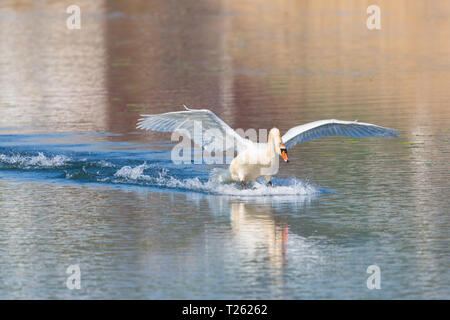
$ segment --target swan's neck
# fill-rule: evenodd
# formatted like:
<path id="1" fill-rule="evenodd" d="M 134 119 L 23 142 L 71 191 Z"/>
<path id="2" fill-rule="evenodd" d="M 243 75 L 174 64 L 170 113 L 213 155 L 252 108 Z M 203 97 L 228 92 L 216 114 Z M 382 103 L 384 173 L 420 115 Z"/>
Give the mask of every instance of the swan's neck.
<path id="1" fill-rule="evenodd" d="M 277 155 L 274 141 L 271 135 L 269 135 L 269 136 L 266 149 L 266 153 L 267 157 L 271 159 L 276 157 Z"/>

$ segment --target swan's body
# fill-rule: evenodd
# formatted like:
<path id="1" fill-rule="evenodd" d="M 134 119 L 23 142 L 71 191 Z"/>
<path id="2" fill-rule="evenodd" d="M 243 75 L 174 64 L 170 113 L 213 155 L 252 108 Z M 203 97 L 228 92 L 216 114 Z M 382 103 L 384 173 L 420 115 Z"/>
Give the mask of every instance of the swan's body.
<path id="1" fill-rule="evenodd" d="M 371 124 L 354 121 L 328 120 L 321 120 L 294 127 L 289 130 L 282 137 L 278 128 L 272 128 L 269 132 L 267 143 L 256 143 L 242 137 L 211 111 L 206 109 L 196 110 L 185 107 L 186 111 L 173 112 L 151 115 L 145 115 L 139 120 L 137 128 L 156 131 L 169 132 L 178 130 L 188 134 L 195 143 L 208 151 L 225 151 L 231 140 L 233 148 L 239 153 L 232 161 L 226 174 L 221 176 L 220 180 L 240 182 L 245 186 L 245 182 L 264 177 L 270 185 L 271 177 L 278 172 L 278 156 L 282 156 L 284 160 L 288 163 L 287 150 L 299 143 L 327 136 L 344 136 L 356 138 L 375 137 L 397 137 L 395 130 Z M 196 128 L 196 123 L 201 123 L 201 132 Z M 209 130 L 210 135 L 202 136 Z M 215 133 L 211 138 L 211 130 Z"/>
<path id="2" fill-rule="evenodd" d="M 280 150 L 279 146 L 284 147 L 281 141 L 280 131 L 276 128 L 272 128 L 269 134 L 267 143 L 254 143 L 254 144 L 238 154 L 232 161 L 229 168 L 231 181 L 244 182 L 254 180 L 260 177 L 264 176 L 269 184 L 271 180 L 271 177 L 277 173 L 278 169 L 278 157 L 282 154 L 276 150 Z M 287 152 L 285 158 L 287 161 Z"/>

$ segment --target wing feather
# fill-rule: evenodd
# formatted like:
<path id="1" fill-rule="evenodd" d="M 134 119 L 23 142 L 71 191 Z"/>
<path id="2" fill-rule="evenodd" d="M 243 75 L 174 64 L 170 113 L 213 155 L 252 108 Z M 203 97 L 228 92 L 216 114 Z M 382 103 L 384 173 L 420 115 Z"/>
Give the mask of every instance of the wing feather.
<path id="1" fill-rule="evenodd" d="M 209 151 L 226 151 L 230 146 L 230 142 L 233 142 L 232 147 L 239 152 L 249 147 L 252 143 L 251 141 L 242 137 L 211 111 L 206 109 L 190 109 L 185 106 L 186 111 L 181 111 L 171 112 L 160 114 L 144 115 L 138 120 L 137 127 L 139 129 L 149 130 L 163 132 L 183 131 L 188 133 L 190 139 L 194 141 L 197 145 L 201 146 Z M 217 134 L 213 134 L 213 137 L 205 138 L 205 134 L 209 129 L 214 129 Z M 200 125 L 201 131 L 194 129 L 196 123 Z M 214 133 L 212 130 L 208 133 Z"/>
<path id="2" fill-rule="evenodd" d="M 346 121 L 332 119 L 328 120 L 323 120 L 312 122 L 294 127 L 287 131 L 285 135 L 283 135 L 282 140 L 285 145 L 288 149 L 291 148 L 297 144 L 322 137 L 333 136 L 343 136 L 356 138 L 375 137 L 397 137 L 398 131 L 393 129 L 383 127 L 367 123 L 352 121 Z"/>

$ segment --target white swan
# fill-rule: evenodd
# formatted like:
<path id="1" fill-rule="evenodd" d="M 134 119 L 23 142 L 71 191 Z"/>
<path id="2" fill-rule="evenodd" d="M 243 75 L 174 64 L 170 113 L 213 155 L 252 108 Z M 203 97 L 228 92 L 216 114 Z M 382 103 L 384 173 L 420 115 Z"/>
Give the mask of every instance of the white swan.
<path id="1" fill-rule="evenodd" d="M 185 111 L 181 111 L 150 115 L 144 115 L 138 121 L 137 128 L 141 129 L 164 132 L 172 132 L 178 130 L 184 130 L 197 145 L 202 146 L 205 150 L 218 152 L 226 150 L 231 138 L 233 148 L 237 151 L 237 155 L 230 164 L 229 169 L 219 174 L 219 179 L 223 182 L 231 181 L 240 182 L 245 189 L 245 183 L 263 176 L 271 186 L 271 177 L 278 172 L 278 154 L 288 163 L 287 150 L 300 143 L 322 137 L 331 136 L 343 136 L 356 138 L 375 137 L 397 137 L 396 130 L 371 124 L 354 121 L 344 121 L 332 119 L 328 120 L 321 120 L 294 127 L 289 130 L 282 136 L 277 128 L 273 128 L 269 131 L 267 143 L 256 143 L 242 137 L 211 111 L 206 109 L 191 109 L 184 106 Z M 204 139 L 205 130 L 215 129 L 216 134 L 208 139 Z M 196 121 L 201 122 L 202 133 L 194 129 Z"/>

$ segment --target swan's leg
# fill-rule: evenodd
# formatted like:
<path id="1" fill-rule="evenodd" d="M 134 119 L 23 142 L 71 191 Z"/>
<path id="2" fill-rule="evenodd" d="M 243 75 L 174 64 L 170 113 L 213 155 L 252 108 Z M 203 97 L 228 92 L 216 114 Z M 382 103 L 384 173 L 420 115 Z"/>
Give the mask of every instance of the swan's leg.
<path id="1" fill-rule="evenodd" d="M 238 173 L 239 179 L 239 180 L 241 183 L 242 189 L 246 189 L 245 178 L 244 174 L 242 173 L 244 172 L 240 172 Z"/>
<path id="2" fill-rule="evenodd" d="M 273 185 L 271 181 L 271 176 L 265 176 L 265 178 L 269 186 L 273 187 Z"/>
<path id="3" fill-rule="evenodd" d="M 268 185 L 271 187 L 273 187 L 273 183 L 270 181 L 268 181 Z"/>

